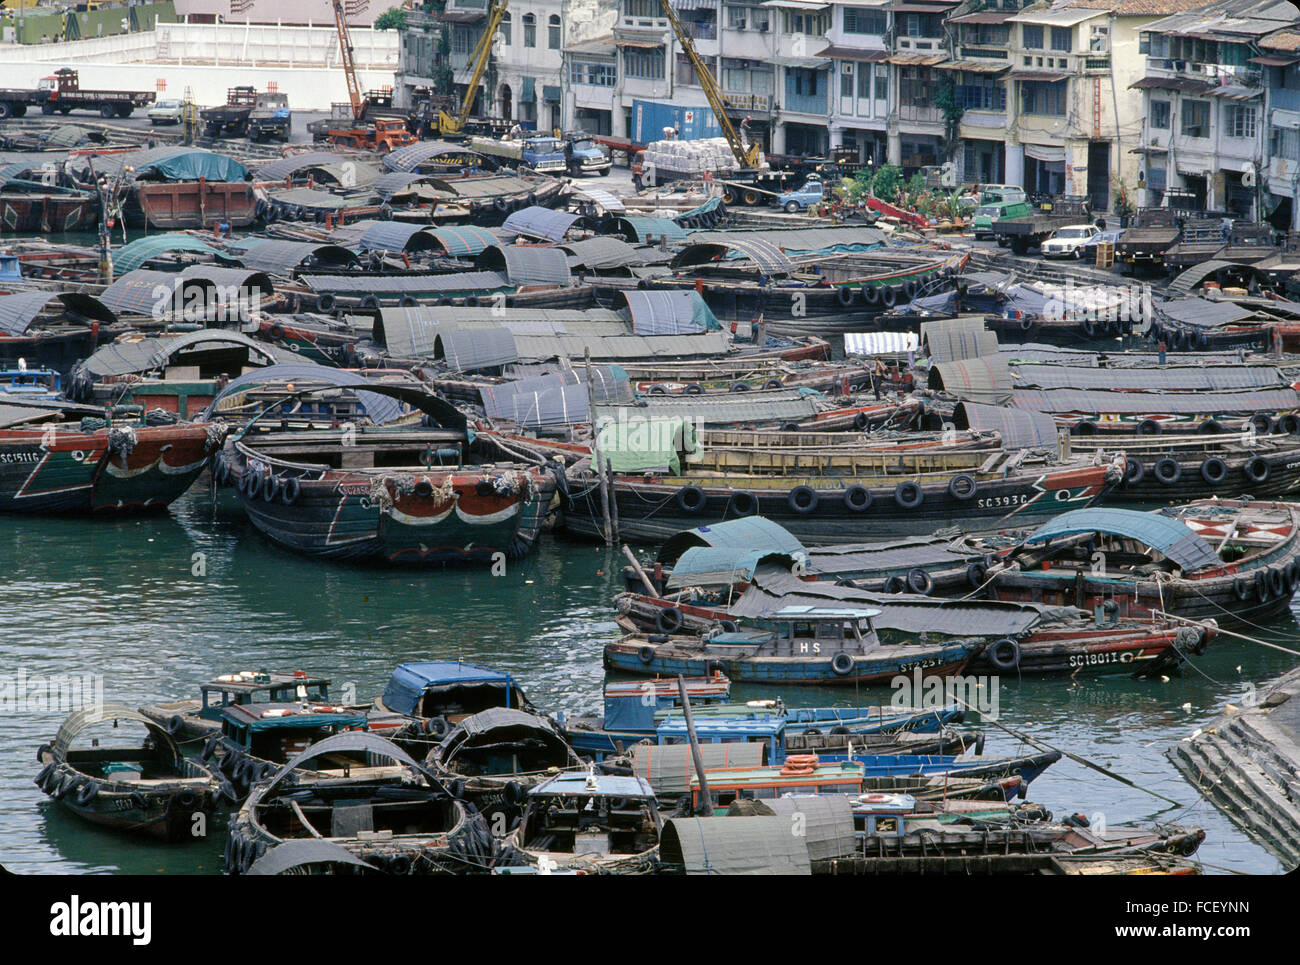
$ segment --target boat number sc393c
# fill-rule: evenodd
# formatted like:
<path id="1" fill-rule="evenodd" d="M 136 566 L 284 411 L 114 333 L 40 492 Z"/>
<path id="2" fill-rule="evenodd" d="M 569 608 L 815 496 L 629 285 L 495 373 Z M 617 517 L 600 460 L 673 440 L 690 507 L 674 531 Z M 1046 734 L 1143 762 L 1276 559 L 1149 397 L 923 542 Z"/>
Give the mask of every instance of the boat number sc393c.
<path id="1" fill-rule="evenodd" d="M 1025 493 L 1006 496 L 999 496 L 980 498 L 976 504 L 978 508 L 1000 508 L 1026 504 L 1032 500 L 1031 494 Z"/>

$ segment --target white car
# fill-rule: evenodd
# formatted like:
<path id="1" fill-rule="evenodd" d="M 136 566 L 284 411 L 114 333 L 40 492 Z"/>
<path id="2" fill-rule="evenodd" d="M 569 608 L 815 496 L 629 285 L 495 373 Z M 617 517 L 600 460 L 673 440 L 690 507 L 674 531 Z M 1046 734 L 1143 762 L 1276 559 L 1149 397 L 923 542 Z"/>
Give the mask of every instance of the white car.
<path id="1" fill-rule="evenodd" d="M 1083 247 L 1101 233 L 1095 225 L 1082 224 L 1062 227 L 1039 247 L 1044 258 L 1061 258 L 1072 257 L 1078 259 L 1082 257 Z"/>
<path id="2" fill-rule="evenodd" d="M 153 126 L 166 123 L 173 124 L 180 124 L 183 118 L 183 104 L 181 100 L 170 99 L 157 101 L 148 109 L 147 116 Z"/>

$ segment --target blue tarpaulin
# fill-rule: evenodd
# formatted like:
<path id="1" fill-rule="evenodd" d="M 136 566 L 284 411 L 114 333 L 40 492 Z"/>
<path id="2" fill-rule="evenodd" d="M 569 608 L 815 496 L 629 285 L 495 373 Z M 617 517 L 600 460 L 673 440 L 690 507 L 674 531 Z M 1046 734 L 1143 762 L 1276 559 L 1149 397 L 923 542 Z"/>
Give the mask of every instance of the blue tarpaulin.
<path id="1" fill-rule="evenodd" d="M 431 692 L 443 692 L 443 696 L 453 696 L 450 692 L 476 690 L 481 693 L 474 710 L 484 706 L 518 707 L 524 696 L 510 673 L 455 661 L 421 661 L 401 664 L 394 670 L 381 700 L 388 710 L 407 715 L 416 715 L 422 696 Z M 489 703 L 484 703 L 489 694 L 500 698 Z"/>

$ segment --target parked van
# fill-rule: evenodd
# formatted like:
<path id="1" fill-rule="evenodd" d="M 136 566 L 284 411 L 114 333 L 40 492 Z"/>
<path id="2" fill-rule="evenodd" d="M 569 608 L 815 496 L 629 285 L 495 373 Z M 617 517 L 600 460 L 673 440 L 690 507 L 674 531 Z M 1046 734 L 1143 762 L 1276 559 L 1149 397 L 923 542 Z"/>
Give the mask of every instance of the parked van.
<path id="1" fill-rule="evenodd" d="M 980 203 L 985 204 L 1000 202 L 1028 201 L 1027 195 L 1023 188 L 1014 185 L 996 184 L 986 184 L 980 188 Z"/>
<path id="2" fill-rule="evenodd" d="M 981 204 L 976 210 L 973 222 L 974 235 L 977 240 L 993 237 L 993 223 L 1002 218 L 1023 217 L 1033 214 L 1033 208 L 1023 196 L 1018 201 L 998 201 Z"/>

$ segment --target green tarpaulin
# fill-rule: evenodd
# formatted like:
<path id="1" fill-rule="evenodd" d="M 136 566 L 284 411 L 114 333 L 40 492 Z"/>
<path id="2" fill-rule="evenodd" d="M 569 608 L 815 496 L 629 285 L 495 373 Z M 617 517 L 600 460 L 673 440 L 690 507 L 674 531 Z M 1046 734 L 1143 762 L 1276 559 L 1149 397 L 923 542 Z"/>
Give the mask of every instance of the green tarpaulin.
<path id="1" fill-rule="evenodd" d="M 683 418 L 654 419 L 634 417 L 601 422 L 596 445 L 602 459 L 617 473 L 635 473 L 666 468 L 671 475 L 681 474 L 681 455 L 699 453 L 701 449 L 694 422 Z"/>

